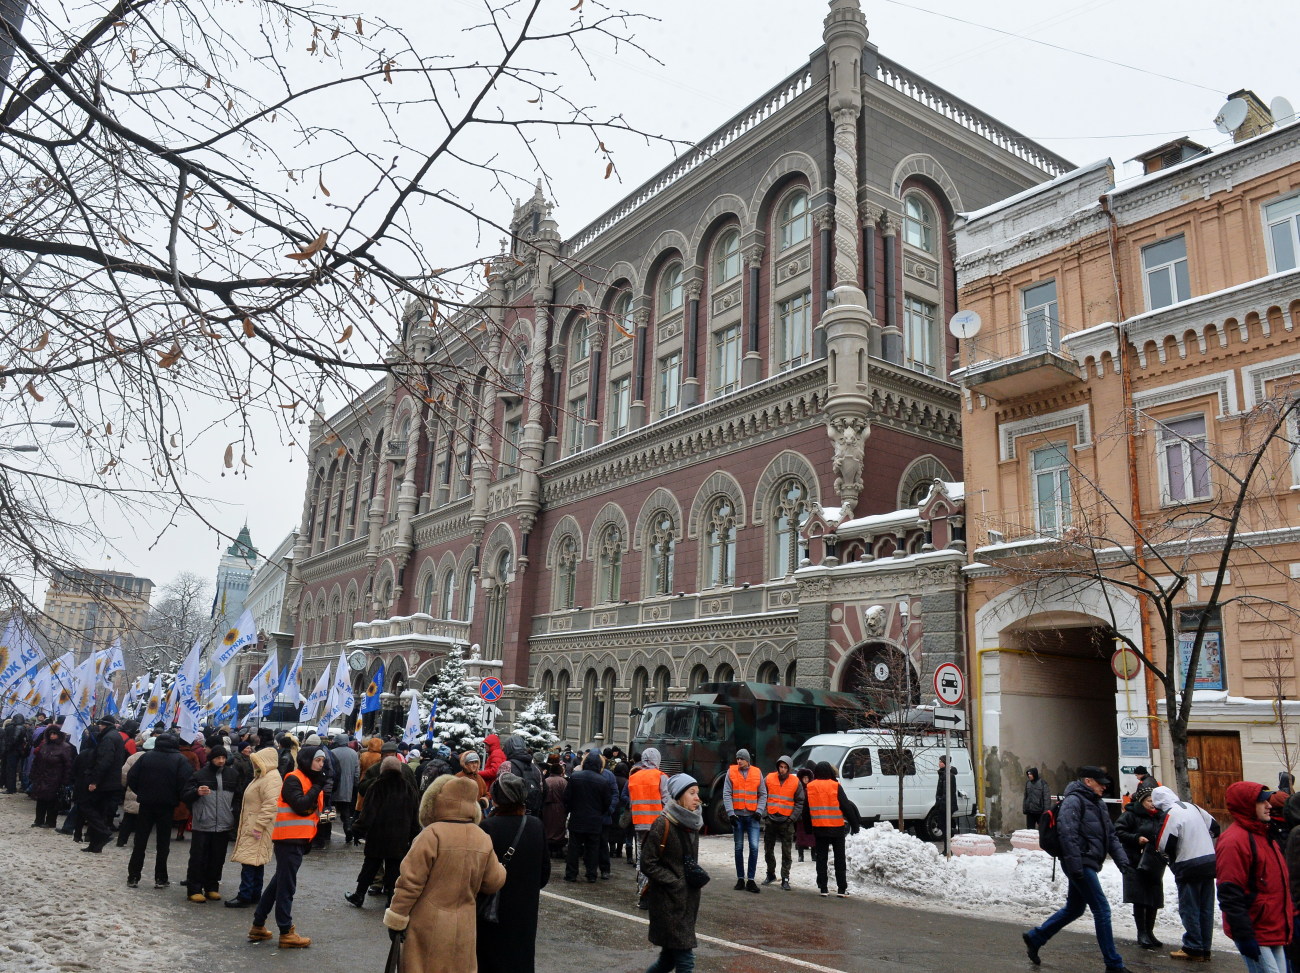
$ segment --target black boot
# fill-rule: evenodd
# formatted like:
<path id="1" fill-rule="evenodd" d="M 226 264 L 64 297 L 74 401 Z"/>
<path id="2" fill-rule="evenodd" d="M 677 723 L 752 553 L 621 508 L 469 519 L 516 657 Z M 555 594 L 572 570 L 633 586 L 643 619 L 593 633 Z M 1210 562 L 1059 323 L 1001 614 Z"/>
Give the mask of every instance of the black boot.
<path id="1" fill-rule="evenodd" d="M 1155 907 L 1148 907 L 1146 914 L 1146 933 L 1150 948 L 1157 950 L 1163 949 L 1164 944 L 1155 937 L 1154 932 L 1154 926 L 1159 909 Z"/>
<path id="2" fill-rule="evenodd" d="M 1150 910 L 1145 905 L 1133 904 L 1134 921 L 1137 928 L 1136 944 L 1140 947 L 1146 949 L 1152 949 L 1156 948 L 1148 932 L 1148 914 Z"/>

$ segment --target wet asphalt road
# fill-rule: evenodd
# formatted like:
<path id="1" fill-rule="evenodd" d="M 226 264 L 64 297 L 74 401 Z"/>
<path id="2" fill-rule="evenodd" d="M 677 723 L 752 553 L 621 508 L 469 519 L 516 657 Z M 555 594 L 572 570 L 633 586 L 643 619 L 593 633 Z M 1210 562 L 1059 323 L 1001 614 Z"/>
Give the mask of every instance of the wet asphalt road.
<path id="1" fill-rule="evenodd" d="M 796 866 L 793 892 L 770 886 L 760 895 L 734 891 L 729 876 L 712 867 L 714 881 L 705 889 L 698 925 L 697 969 L 703 973 L 783 973 L 806 970 L 840 973 L 914 973 L 918 971 L 969 973 L 1031 973 L 1020 939 L 1021 925 L 869 901 L 865 898 L 823 899 L 799 882 L 811 879 L 810 865 Z M 296 973 L 352 973 L 381 970 L 389 947 L 379 899 L 371 897 L 360 911 L 343 902 L 342 894 L 352 888 L 363 856 L 359 849 L 344 846 L 339 838 L 327 852 L 314 852 L 304 861 L 293 914 L 300 933 L 315 940 L 310 950 L 280 952 L 272 943 L 250 944 L 245 940 L 251 909 L 232 910 L 217 904 L 190 905 L 176 887 L 163 891 L 143 888 L 128 894 L 157 897 L 161 921 L 173 922 L 211 945 L 211 951 L 193 956 L 193 973 L 250 973 L 257 970 Z M 640 973 L 658 954 L 647 942 L 646 914 L 635 907 L 632 869 L 616 861 L 611 881 L 563 883 L 561 862 L 543 896 L 537 951 L 537 973 Z M 1044 949 L 1041 973 L 1102 973 L 1102 964 L 1087 917 Z M 1123 941 L 1119 949 L 1135 972 L 1182 969 L 1162 954 L 1152 956 Z M 1216 954 L 1216 967 L 1238 973 L 1240 963 L 1230 954 Z M 178 867 L 188 853 L 188 843 L 172 846 L 172 861 Z M 237 868 L 228 863 L 222 890 L 232 887 Z M 1025 922 L 1043 919 L 1054 905 Z M 510 935 L 508 920 L 501 934 Z"/>

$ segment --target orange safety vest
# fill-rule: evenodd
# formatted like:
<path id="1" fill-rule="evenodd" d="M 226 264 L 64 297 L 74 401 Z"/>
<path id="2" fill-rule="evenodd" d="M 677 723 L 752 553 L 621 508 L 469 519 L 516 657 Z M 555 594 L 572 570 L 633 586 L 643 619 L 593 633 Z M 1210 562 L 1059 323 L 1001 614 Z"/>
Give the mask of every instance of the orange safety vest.
<path id="1" fill-rule="evenodd" d="M 663 777 L 663 772 L 656 768 L 642 768 L 631 775 L 628 783 L 633 827 L 649 826 L 662 813 L 663 807 L 660 782 Z"/>
<path id="2" fill-rule="evenodd" d="M 830 779 L 815 779 L 806 785 L 807 802 L 810 827 L 838 828 L 845 824 L 845 820 L 840 809 L 838 796 L 839 786 L 837 781 Z"/>
<path id="3" fill-rule="evenodd" d="M 277 810 L 273 828 L 273 840 L 305 839 L 310 840 L 316 836 L 320 813 L 323 807 L 323 792 L 318 795 L 316 811 L 306 817 L 295 812 L 283 799 L 283 787 L 281 794 L 277 796 Z M 298 778 L 305 795 L 313 785 L 305 773 L 296 769 L 286 776 Z"/>
<path id="4" fill-rule="evenodd" d="M 762 773 L 757 767 L 751 764 L 750 769 L 751 773 L 745 776 L 741 775 L 737 765 L 733 764 L 729 769 L 728 774 L 731 785 L 732 808 L 735 813 L 752 813 L 757 811 L 758 805 L 758 786 L 762 778 Z"/>
<path id="5" fill-rule="evenodd" d="M 788 774 L 784 783 L 780 782 L 778 773 L 774 771 L 767 775 L 766 784 L 768 795 L 766 812 L 771 815 L 788 817 L 794 814 L 795 800 L 800 782 L 795 774 Z"/>

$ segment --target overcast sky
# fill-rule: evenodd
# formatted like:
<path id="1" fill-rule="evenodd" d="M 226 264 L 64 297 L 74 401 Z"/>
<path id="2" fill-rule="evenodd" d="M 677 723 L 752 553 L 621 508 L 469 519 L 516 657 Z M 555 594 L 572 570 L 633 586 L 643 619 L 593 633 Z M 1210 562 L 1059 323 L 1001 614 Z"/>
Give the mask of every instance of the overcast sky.
<path id="1" fill-rule="evenodd" d="M 1211 122 L 1226 95 L 1242 87 L 1253 89 L 1265 102 L 1280 94 L 1300 105 L 1294 50 L 1295 14 L 1287 3 L 1244 0 L 1226 6 L 1197 0 L 1146 2 L 1091 0 L 1055 5 L 1025 0 L 926 0 L 916 5 L 895 0 L 870 0 L 865 5 L 871 40 L 883 53 L 1080 165 L 1108 156 L 1120 166 L 1139 151 L 1184 134 L 1210 146 L 1224 141 Z M 656 0 L 632 5 L 659 18 L 639 25 L 636 36 L 663 65 L 629 51 L 592 56 L 597 83 L 574 79 L 569 91 L 608 114 L 622 113 L 633 125 L 683 140 L 700 139 L 799 67 L 820 44 L 825 4 L 819 0 Z M 220 464 L 192 472 L 192 490 L 220 502 L 214 513 L 232 534 L 247 520 L 256 546 L 268 553 L 299 520 L 307 465 L 287 448 L 263 448 L 247 478 L 219 478 Z M 182 570 L 213 577 L 225 542 L 197 524 L 180 522 L 154 544 L 155 525 L 115 523 L 103 525 L 112 542 L 88 554 L 88 566 L 142 573 L 161 585 Z M 621 145 L 615 153 L 624 184 L 606 179 L 586 137 L 578 137 L 553 172 L 561 233 L 568 234 L 583 226 L 672 159 L 664 146 Z M 458 43 L 456 24 L 478 8 L 474 0 L 438 0 L 425 4 L 393 1 L 371 5 L 393 22 L 419 18 L 409 29 L 443 45 Z M 475 255 L 473 244 L 430 229 L 430 249 L 454 265 Z M 509 220 L 507 203 L 480 203 L 496 220 Z"/>

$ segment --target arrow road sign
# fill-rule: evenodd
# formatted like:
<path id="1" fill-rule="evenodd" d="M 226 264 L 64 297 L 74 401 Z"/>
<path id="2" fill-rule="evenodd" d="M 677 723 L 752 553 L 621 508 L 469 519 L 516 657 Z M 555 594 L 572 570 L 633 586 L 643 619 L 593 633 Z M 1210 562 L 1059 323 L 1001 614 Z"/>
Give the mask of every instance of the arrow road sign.
<path id="1" fill-rule="evenodd" d="M 936 727 L 949 731 L 966 730 L 966 715 L 963 710 L 940 708 L 935 708 L 933 719 Z"/>

